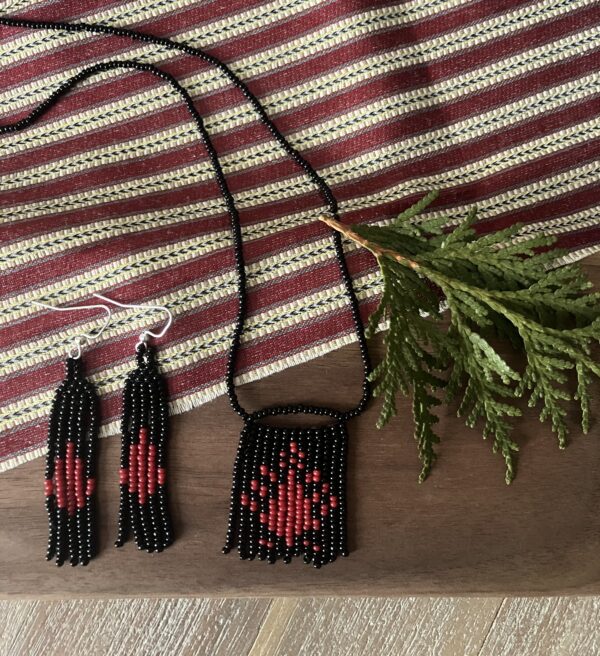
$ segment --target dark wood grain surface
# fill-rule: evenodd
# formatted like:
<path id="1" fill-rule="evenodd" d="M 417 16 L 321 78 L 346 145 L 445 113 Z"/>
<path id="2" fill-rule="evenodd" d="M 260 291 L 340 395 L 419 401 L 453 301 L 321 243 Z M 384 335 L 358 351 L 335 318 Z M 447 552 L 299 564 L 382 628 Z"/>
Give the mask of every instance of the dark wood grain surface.
<path id="1" fill-rule="evenodd" d="M 378 402 L 350 425 L 348 488 L 350 557 L 317 571 L 298 560 L 289 565 L 239 561 L 235 553 L 221 554 L 226 526 L 231 469 L 241 425 L 224 398 L 173 419 L 169 472 L 171 498 L 178 540 L 168 551 L 154 555 L 138 552 L 132 542 L 118 551 L 112 545 L 117 527 L 119 438 L 101 439 L 98 482 L 100 555 L 86 568 L 57 567 L 44 560 L 47 530 L 43 498 L 43 462 L 41 458 L 0 476 L 0 597 L 17 597 L 213 596 L 462 594 L 543 594 L 600 593 L 600 444 L 598 386 L 594 387 L 591 434 L 583 436 L 577 428 L 577 412 L 572 412 L 573 431 L 570 446 L 562 452 L 546 426 L 529 409 L 514 434 L 521 447 L 516 482 L 506 487 L 502 458 L 491 453 L 491 444 L 455 417 L 455 407 L 441 409 L 439 429 L 443 438 L 436 467 L 426 483 L 417 484 L 419 468 L 408 401 L 399 402 L 400 415 L 385 430 L 375 430 Z M 360 393 L 356 348 L 351 346 L 242 388 L 242 400 L 250 407 L 291 401 L 318 402 L 345 407 Z M 586 268 L 597 284 L 600 280 L 600 257 L 587 260 Z M 380 345 L 374 345 L 375 356 L 382 351 Z"/>

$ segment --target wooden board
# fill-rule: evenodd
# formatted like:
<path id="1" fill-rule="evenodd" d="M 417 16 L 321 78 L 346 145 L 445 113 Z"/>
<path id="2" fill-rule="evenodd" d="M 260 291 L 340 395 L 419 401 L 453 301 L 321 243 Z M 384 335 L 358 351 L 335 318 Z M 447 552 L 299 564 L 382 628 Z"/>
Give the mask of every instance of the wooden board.
<path id="1" fill-rule="evenodd" d="M 277 655 L 346 656 L 357 653 L 375 656 L 432 656 L 515 656 L 565 656 L 594 655 L 600 653 L 600 597 L 540 598 L 374 598 L 333 598 L 221 599 L 168 599 L 36 601 L 0 602 L 0 652 L 5 656 L 104 656 L 108 654 L 146 655 L 151 654 L 209 654 L 213 656 L 268 656 Z"/>
<path id="2" fill-rule="evenodd" d="M 139 553 L 131 542 L 119 551 L 113 548 L 117 510 L 119 439 L 101 440 L 98 484 L 101 554 L 86 568 L 57 568 L 43 559 L 47 529 L 42 495 L 43 461 L 39 459 L 0 476 L 0 596 L 50 598 L 77 596 L 267 596 L 280 595 L 515 594 L 600 593 L 600 455 L 597 386 L 593 402 L 594 424 L 586 438 L 575 427 L 570 448 L 561 452 L 547 427 L 539 424 L 535 414 L 528 410 L 515 435 L 521 447 L 518 478 L 509 488 L 505 485 L 502 459 L 491 453 L 491 445 L 454 416 L 455 408 L 443 408 L 439 428 L 443 437 L 436 468 L 427 483 L 417 484 L 419 467 L 408 402 L 400 402 L 400 416 L 381 432 L 374 428 L 378 403 L 350 424 L 348 503 L 351 556 L 317 572 L 298 560 L 290 565 L 239 561 L 235 554 L 221 555 L 227 516 L 231 468 L 241 425 L 224 398 L 174 419 L 169 464 L 172 502 L 178 536 L 176 544 L 161 555 Z M 325 402 L 342 408 L 359 394 L 359 374 L 355 347 L 349 347 L 242 388 L 244 406 L 255 408 L 276 402 Z M 600 282 L 599 257 L 586 266 L 596 282 Z M 577 412 L 570 417 L 576 427 Z"/>

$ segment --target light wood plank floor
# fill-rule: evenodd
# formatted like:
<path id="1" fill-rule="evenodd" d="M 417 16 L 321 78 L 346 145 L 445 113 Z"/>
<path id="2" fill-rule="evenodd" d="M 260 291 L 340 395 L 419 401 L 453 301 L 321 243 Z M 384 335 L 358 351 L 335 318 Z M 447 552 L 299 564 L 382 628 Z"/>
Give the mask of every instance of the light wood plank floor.
<path id="1" fill-rule="evenodd" d="M 323 598 L 128 600 L 42 602 L 38 601 L 0 602 L 0 655 L 5 656 L 68 656 L 78 654 L 110 656 L 160 655 L 261 656 L 320 656 L 357 655 L 380 656 L 592 656 L 600 653 L 600 597 L 514 598 L 338 598 Z"/>

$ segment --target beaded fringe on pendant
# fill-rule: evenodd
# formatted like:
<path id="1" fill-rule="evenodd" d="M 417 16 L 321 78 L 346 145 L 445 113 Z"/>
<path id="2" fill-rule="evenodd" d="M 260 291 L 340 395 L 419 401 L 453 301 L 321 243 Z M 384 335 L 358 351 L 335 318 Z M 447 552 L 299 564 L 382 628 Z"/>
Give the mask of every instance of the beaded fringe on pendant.
<path id="1" fill-rule="evenodd" d="M 68 559 L 71 565 L 87 565 L 94 554 L 93 533 L 93 499 L 95 488 L 95 450 L 98 428 L 97 396 L 94 386 L 83 378 L 82 363 L 80 359 L 68 358 L 66 362 L 66 378 L 56 391 L 49 421 L 47 458 L 45 476 L 45 494 L 49 525 L 49 537 L 46 560 L 56 559 L 56 563 L 59 567 Z"/>
<path id="2" fill-rule="evenodd" d="M 338 555 L 346 556 L 345 468 L 347 436 L 345 422 L 339 421 L 335 425 L 308 429 L 268 427 L 249 418 L 242 432 L 234 468 L 228 531 L 224 552 L 229 552 L 236 544 L 241 559 L 250 560 L 256 558 L 273 563 L 280 558 L 288 564 L 293 557 L 302 555 L 304 562 L 318 568 L 335 560 Z"/>
<path id="3" fill-rule="evenodd" d="M 115 545 L 120 548 L 128 538 L 131 529 L 138 548 L 150 552 L 160 552 L 172 543 L 173 536 L 168 508 L 166 485 L 166 446 L 168 430 L 168 408 L 164 382 L 156 363 L 153 351 L 147 344 L 140 344 L 137 348 L 137 368 L 131 372 L 127 378 L 123 393 L 122 438 L 120 472 L 120 500 L 118 534 Z"/>

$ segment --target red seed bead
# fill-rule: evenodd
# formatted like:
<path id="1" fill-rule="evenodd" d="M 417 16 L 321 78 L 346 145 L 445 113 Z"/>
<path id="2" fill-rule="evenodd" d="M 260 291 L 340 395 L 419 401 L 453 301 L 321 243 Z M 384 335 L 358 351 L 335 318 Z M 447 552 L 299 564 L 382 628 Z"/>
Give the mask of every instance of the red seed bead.
<path id="1" fill-rule="evenodd" d="M 250 509 L 252 512 L 256 512 L 258 509 L 258 503 L 255 501 L 251 501 L 250 504 Z"/>
<path id="2" fill-rule="evenodd" d="M 306 483 L 310 483 L 312 480 L 312 476 L 309 472 L 307 475 L 306 473 L 305 481 Z"/>
<path id="3" fill-rule="evenodd" d="M 241 505 L 243 506 L 247 506 L 249 503 L 249 498 L 247 494 L 246 493 L 242 493 L 241 496 Z"/>
<path id="4" fill-rule="evenodd" d="M 323 516 L 324 516 L 328 515 L 329 511 L 329 507 L 326 505 L 322 505 L 320 510 L 320 514 Z"/>
<path id="5" fill-rule="evenodd" d="M 322 551 L 320 545 L 315 544 L 314 546 L 313 544 L 313 551 L 318 552 Z"/>
<path id="6" fill-rule="evenodd" d="M 53 493 L 53 483 L 52 479 L 45 479 L 44 484 L 44 488 L 45 496 L 51 496 Z"/>
<path id="7" fill-rule="evenodd" d="M 127 485 L 128 481 L 129 472 L 128 468 L 120 468 L 119 473 L 119 480 L 121 485 Z"/>
<path id="8" fill-rule="evenodd" d="M 319 482 L 321 478 L 321 472 L 318 470 L 314 470 L 312 474 L 312 480 L 315 482 Z"/>
<path id="9" fill-rule="evenodd" d="M 304 540 L 303 543 L 304 546 L 310 546 L 310 544 L 311 544 L 309 540 Z"/>
<path id="10" fill-rule="evenodd" d="M 290 449 L 291 453 L 296 453 L 297 449 L 297 443 L 295 442 L 291 442 L 290 445 Z"/>
<path id="11" fill-rule="evenodd" d="M 298 457 L 302 459 L 305 458 L 305 452 L 301 451 L 298 452 Z"/>
<path id="12" fill-rule="evenodd" d="M 259 492 L 261 497 L 265 497 L 267 496 L 268 490 L 267 486 L 264 486 L 264 485 L 260 487 L 260 492 Z"/>
<path id="13" fill-rule="evenodd" d="M 280 461 L 279 466 L 282 469 L 286 468 L 287 465 L 286 464 L 284 461 Z"/>
<path id="14" fill-rule="evenodd" d="M 267 523 L 268 521 L 268 514 L 263 512 L 261 512 L 259 517 L 261 523 Z"/>
<path id="15" fill-rule="evenodd" d="M 89 497 L 93 495 L 95 490 L 95 484 L 96 482 L 94 478 L 88 478 L 86 484 L 86 490 L 85 494 Z"/>
<path id="16" fill-rule="evenodd" d="M 252 481 L 251 479 L 250 486 L 251 490 L 255 491 L 259 489 L 259 481 L 255 479 L 253 479 Z"/>
<path id="17" fill-rule="evenodd" d="M 268 467 L 265 465 L 261 465 L 260 467 L 260 471 L 261 475 L 266 476 L 268 473 Z"/>
<path id="18" fill-rule="evenodd" d="M 338 497 L 332 495 L 330 498 L 330 504 L 332 508 L 337 508 L 338 506 Z"/>
<path id="19" fill-rule="evenodd" d="M 291 456 L 289 461 L 291 465 L 292 463 L 294 466 L 297 462 L 297 459 L 292 457 Z"/>
<path id="20" fill-rule="evenodd" d="M 321 498 L 319 493 L 315 492 L 314 494 L 313 492 L 312 501 L 315 503 L 319 503 Z"/>
<path id="21" fill-rule="evenodd" d="M 263 538 L 260 538 L 258 541 L 259 545 L 264 546 L 268 545 L 267 544 L 267 540 Z"/>
<path id="22" fill-rule="evenodd" d="M 164 485 L 166 481 L 166 469 L 164 468 L 160 468 L 160 466 L 157 470 L 157 476 L 159 485 Z"/>
<path id="23" fill-rule="evenodd" d="M 311 530 L 312 526 L 311 523 L 306 522 L 303 526 L 304 531 L 308 531 Z"/>
<path id="24" fill-rule="evenodd" d="M 274 548 L 274 546 L 275 546 L 273 542 L 269 541 L 267 543 L 267 547 L 270 549 Z"/>
<path id="25" fill-rule="evenodd" d="M 270 474 L 270 478 L 271 482 L 276 482 L 277 480 L 277 474 L 275 472 L 271 472 Z"/>
<path id="26" fill-rule="evenodd" d="M 280 455 L 281 458 L 285 458 L 287 455 L 286 451 L 284 451 L 282 450 L 279 455 Z"/>
<path id="27" fill-rule="evenodd" d="M 303 470 L 305 468 L 305 464 L 302 462 L 298 462 L 297 467 L 298 469 Z"/>
<path id="28" fill-rule="evenodd" d="M 321 521 L 319 520 L 313 520 L 312 524 L 312 528 L 315 530 L 320 530 L 321 526 Z"/>
<path id="29" fill-rule="evenodd" d="M 329 484 L 330 483 L 323 483 L 322 487 L 322 491 L 325 493 L 329 492 L 330 487 Z"/>

